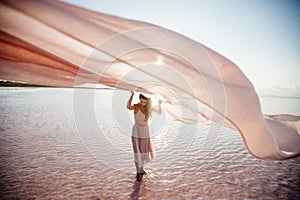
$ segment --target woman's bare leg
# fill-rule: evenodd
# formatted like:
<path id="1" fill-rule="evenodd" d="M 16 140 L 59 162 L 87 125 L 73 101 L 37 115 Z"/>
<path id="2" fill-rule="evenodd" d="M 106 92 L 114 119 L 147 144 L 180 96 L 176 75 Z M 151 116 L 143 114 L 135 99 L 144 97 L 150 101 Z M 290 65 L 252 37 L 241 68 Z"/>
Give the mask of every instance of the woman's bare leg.
<path id="1" fill-rule="evenodd" d="M 146 174 L 146 173 L 143 168 L 144 167 L 139 167 L 138 163 L 136 161 L 135 164 L 137 173 L 136 177 L 138 181 L 141 181 L 144 174 Z"/>

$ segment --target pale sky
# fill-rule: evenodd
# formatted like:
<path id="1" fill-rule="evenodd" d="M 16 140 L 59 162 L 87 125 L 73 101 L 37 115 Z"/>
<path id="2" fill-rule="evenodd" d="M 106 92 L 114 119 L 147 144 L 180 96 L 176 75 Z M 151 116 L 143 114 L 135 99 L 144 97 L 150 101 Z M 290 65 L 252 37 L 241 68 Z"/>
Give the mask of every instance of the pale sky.
<path id="1" fill-rule="evenodd" d="M 237 64 L 253 84 L 256 89 L 267 88 L 300 88 L 300 1 L 294 0 L 211 0 L 168 0 L 97 0 L 89 1 L 83 0 L 64 0 L 67 2 L 89 9 L 125 18 L 143 21 L 151 23 L 173 30 L 199 42 L 221 54 Z"/>

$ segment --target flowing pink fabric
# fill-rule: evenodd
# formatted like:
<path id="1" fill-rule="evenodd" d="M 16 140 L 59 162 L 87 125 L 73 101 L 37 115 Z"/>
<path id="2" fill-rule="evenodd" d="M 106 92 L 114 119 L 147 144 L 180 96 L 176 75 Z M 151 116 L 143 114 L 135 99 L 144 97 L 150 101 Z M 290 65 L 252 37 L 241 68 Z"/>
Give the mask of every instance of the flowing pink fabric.
<path id="1" fill-rule="evenodd" d="M 295 157 L 300 154 L 299 117 L 287 115 L 267 116 L 262 116 L 259 100 L 251 83 L 235 64 L 212 50 L 195 41 L 169 30 L 151 24 L 121 18 L 91 11 L 58 1 L 32 0 L 21 1 L 17 0 L 4 0 L 0 2 L 1 43 L 0 77 L 1 79 L 53 86 L 74 86 L 86 83 L 99 83 L 125 90 L 136 90 L 144 93 L 161 95 L 166 99 L 165 108 L 173 118 L 188 123 L 214 122 L 234 129 L 240 132 L 250 153 L 256 157 L 266 159 L 285 159 Z"/>

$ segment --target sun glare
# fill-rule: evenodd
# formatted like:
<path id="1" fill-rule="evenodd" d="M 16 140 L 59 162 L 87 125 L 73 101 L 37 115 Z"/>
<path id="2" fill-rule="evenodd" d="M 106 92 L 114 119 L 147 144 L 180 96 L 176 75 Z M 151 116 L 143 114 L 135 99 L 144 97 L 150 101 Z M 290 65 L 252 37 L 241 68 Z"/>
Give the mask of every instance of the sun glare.
<path id="1" fill-rule="evenodd" d="M 157 61 L 156 59 L 156 64 L 159 65 L 163 65 L 164 64 L 163 57 L 162 56 L 158 56 Z"/>

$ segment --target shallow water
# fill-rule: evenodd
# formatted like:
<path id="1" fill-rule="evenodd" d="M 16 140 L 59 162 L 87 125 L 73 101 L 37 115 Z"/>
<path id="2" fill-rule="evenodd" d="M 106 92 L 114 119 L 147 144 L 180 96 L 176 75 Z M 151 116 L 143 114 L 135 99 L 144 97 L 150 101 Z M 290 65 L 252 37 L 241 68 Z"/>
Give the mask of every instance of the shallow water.
<path id="1" fill-rule="evenodd" d="M 82 89 L 75 93 L 73 89 L 41 88 L 37 89 L 0 91 L 0 112 L 1 178 L 1 199 L 300 199 L 300 162 L 295 160 L 277 161 L 259 160 L 250 155 L 246 149 L 239 133 L 216 125 L 205 125 L 197 126 L 187 125 L 171 120 L 165 112 L 160 115 L 153 114 L 153 120 L 150 125 L 152 138 L 155 151 L 155 160 L 144 167 L 149 174 L 140 182 L 135 181 L 135 172 L 131 142 L 132 113 L 125 109 L 127 99 L 131 93 L 117 90 L 98 90 L 92 93 L 88 90 Z"/>
<path id="2" fill-rule="evenodd" d="M 260 100 L 262 106 L 262 110 L 264 114 L 286 114 L 286 113 L 294 115 L 300 116 L 300 97 L 283 97 L 277 96 L 279 97 L 269 96 L 262 96 L 261 95 Z"/>

